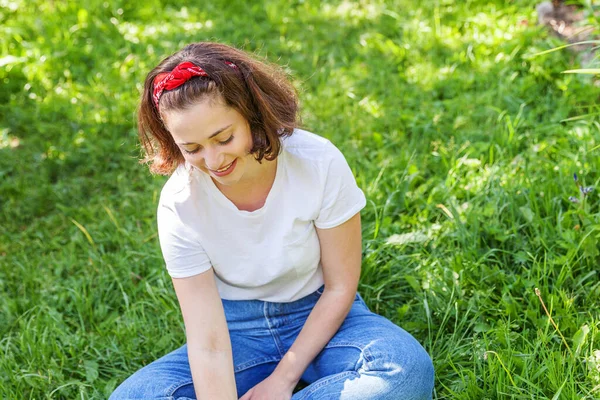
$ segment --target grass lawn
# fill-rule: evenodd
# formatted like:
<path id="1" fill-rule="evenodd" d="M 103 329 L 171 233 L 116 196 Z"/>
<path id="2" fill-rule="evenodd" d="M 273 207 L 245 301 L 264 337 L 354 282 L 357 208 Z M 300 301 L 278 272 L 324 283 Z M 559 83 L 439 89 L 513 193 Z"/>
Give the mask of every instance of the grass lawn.
<path id="1" fill-rule="evenodd" d="M 132 372 L 184 343 L 185 337 L 177 301 L 159 250 L 155 220 L 156 200 L 166 177 L 153 177 L 140 163 L 135 123 L 137 101 L 145 74 L 163 58 L 191 41 L 215 40 L 241 47 L 286 67 L 299 90 L 304 128 L 329 138 L 344 152 L 368 200 L 363 217 L 364 260 L 360 291 L 371 308 L 405 328 L 425 345 L 436 367 L 436 399 L 600 399 L 600 215 L 598 189 L 581 198 L 578 185 L 600 187 L 600 88 L 593 76 L 561 73 L 580 66 L 574 53 L 566 50 L 535 56 L 540 52 L 563 44 L 536 25 L 535 1 L 488 0 L 258 1 L 50 1 L 0 0 L 0 399 L 103 399 Z"/>

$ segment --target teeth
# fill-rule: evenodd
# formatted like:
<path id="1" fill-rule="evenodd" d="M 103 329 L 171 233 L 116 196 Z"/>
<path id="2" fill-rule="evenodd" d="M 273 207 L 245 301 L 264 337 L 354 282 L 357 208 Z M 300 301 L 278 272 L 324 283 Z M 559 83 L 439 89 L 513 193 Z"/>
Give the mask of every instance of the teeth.
<path id="1" fill-rule="evenodd" d="M 229 164 L 225 167 L 221 169 L 215 170 L 218 172 L 223 172 L 229 168 L 232 164 L 233 162 Z"/>

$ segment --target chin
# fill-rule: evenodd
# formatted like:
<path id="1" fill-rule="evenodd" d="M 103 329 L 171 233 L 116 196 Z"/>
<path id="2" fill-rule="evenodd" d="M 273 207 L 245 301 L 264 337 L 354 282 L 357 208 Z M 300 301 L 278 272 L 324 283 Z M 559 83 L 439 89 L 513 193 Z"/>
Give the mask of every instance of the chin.
<path id="1" fill-rule="evenodd" d="M 227 179 L 225 179 L 229 177 L 216 177 L 212 176 L 212 178 L 218 182 L 220 184 L 224 186 L 231 186 L 235 185 L 238 181 L 238 179 L 233 178 Z"/>

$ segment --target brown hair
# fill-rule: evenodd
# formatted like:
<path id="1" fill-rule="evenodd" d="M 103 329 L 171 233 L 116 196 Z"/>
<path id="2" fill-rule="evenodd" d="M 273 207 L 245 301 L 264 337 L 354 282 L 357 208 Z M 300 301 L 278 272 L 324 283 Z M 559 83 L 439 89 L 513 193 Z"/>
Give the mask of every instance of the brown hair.
<path id="1" fill-rule="evenodd" d="M 238 111 L 249 123 L 253 141 L 251 152 L 259 162 L 264 158 L 272 161 L 278 156 L 281 146 L 280 138 L 291 135 L 293 131 L 298 125 L 298 102 L 296 92 L 282 71 L 277 67 L 255 59 L 249 54 L 226 45 L 208 42 L 200 42 L 189 45 L 165 59 L 147 75 L 138 113 L 138 135 L 146 156 L 141 162 L 149 163 L 151 172 L 166 175 L 170 174 L 177 166 L 184 162 L 184 157 L 163 123 L 160 113 L 167 110 L 183 110 L 195 104 L 207 96 L 220 95 L 226 105 Z M 188 61 L 202 68 L 209 77 L 195 77 L 179 87 L 169 91 L 164 91 L 160 99 L 160 112 L 156 107 L 153 100 L 154 79 L 159 74 L 172 71 L 178 64 Z M 230 67 L 226 62 L 234 63 L 237 68 Z"/>

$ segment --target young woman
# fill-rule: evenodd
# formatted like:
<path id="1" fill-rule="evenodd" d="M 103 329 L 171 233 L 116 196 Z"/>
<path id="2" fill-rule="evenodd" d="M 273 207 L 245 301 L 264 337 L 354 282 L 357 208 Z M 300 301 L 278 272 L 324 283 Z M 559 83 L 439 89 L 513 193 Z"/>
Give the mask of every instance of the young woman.
<path id="1" fill-rule="evenodd" d="M 431 399 L 433 383 L 433 368 L 429 356 L 412 336 L 383 317 L 370 312 L 357 291 L 361 265 L 361 229 L 359 212 L 365 205 L 365 198 L 341 152 L 325 138 L 297 128 L 297 98 L 294 90 L 279 70 L 234 48 L 214 43 L 198 43 L 189 45 L 164 60 L 147 75 L 139 113 L 140 138 L 153 173 L 172 174 L 161 193 L 157 216 L 161 249 L 178 298 L 185 325 L 187 344 L 136 372 L 117 388 L 110 400 L 125 399 L 295 399 Z M 293 390 L 300 381 L 308 386 L 294 394 Z"/>

